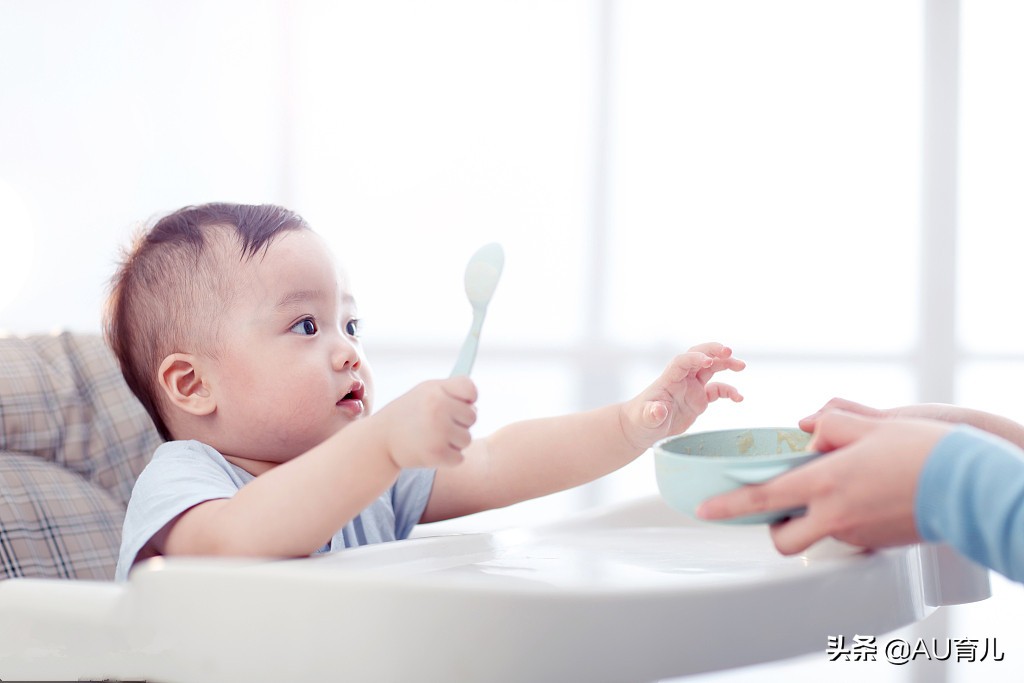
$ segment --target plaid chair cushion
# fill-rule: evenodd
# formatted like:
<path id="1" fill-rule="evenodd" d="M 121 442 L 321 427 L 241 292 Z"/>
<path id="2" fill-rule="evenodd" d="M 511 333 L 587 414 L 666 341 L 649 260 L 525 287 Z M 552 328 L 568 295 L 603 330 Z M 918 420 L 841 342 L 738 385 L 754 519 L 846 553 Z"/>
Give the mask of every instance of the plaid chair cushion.
<path id="1" fill-rule="evenodd" d="M 102 489 L 82 479 L 79 475 L 33 456 L 4 453 L 0 455 L 0 578 L 36 577 L 112 580 L 114 575 L 125 508 Z"/>
<path id="2" fill-rule="evenodd" d="M 0 339 L 0 578 L 15 576 L 50 576 L 74 578 L 112 578 L 124 511 L 136 478 L 161 440 L 150 419 L 127 388 L 115 360 L 99 335 L 64 334 Z"/>

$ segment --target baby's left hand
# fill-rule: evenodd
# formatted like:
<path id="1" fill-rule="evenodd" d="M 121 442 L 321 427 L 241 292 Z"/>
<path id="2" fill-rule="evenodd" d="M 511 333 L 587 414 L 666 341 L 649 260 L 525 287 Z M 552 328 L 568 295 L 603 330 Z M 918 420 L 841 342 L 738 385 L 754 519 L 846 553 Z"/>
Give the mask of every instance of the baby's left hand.
<path id="1" fill-rule="evenodd" d="M 709 403 L 721 398 L 728 398 L 738 403 L 744 399 L 735 388 L 727 384 L 709 381 L 715 373 L 724 370 L 740 371 L 746 366 L 743 361 L 732 357 L 732 350 L 721 344 L 712 342 L 694 346 L 687 352 L 676 357 L 656 381 L 636 397 L 621 405 L 620 418 L 624 434 L 628 442 L 639 450 L 645 450 L 659 439 L 685 431 L 707 407 Z"/>

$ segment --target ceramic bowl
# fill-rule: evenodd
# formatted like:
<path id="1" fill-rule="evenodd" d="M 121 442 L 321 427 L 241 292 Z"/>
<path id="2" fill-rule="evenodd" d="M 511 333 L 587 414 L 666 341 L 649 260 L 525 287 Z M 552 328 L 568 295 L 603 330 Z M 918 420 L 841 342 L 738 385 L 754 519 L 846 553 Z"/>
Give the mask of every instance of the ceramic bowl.
<path id="1" fill-rule="evenodd" d="M 662 497 L 672 507 L 692 517 L 700 503 L 715 495 L 735 489 L 743 485 L 761 483 L 817 457 L 821 454 L 805 450 L 811 435 L 795 428 L 754 428 L 713 431 L 679 435 L 664 439 L 653 446 L 658 487 Z M 806 510 L 801 508 L 775 511 L 721 521 L 729 523 L 769 523 L 801 514 Z"/>

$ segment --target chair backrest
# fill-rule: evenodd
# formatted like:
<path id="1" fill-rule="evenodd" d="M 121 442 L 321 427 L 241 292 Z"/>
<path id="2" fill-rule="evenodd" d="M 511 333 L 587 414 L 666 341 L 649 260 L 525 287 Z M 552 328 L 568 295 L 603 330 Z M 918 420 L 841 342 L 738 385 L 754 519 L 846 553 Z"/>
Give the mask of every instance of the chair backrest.
<path id="1" fill-rule="evenodd" d="M 135 480 L 161 440 L 147 413 L 127 388 L 113 356 L 98 334 L 63 334 L 0 338 L 0 578 L 18 576 L 56 576 L 68 578 L 112 578 L 125 508 Z"/>

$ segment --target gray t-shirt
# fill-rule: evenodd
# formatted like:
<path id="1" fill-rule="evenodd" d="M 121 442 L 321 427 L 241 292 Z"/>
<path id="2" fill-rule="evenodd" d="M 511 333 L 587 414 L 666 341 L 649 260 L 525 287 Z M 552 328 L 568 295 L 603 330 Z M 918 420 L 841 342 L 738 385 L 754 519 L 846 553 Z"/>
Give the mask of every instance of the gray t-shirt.
<path id="1" fill-rule="evenodd" d="M 161 445 L 136 482 L 127 509 L 115 579 L 124 581 L 142 547 L 172 519 L 193 506 L 210 500 L 229 498 L 256 477 L 229 462 L 213 448 L 197 441 L 171 441 Z M 338 531 L 317 553 L 331 552 L 345 548 L 406 538 L 421 518 L 431 491 L 435 470 L 427 468 L 403 469 L 393 486 L 385 491 L 368 507 Z"/>

